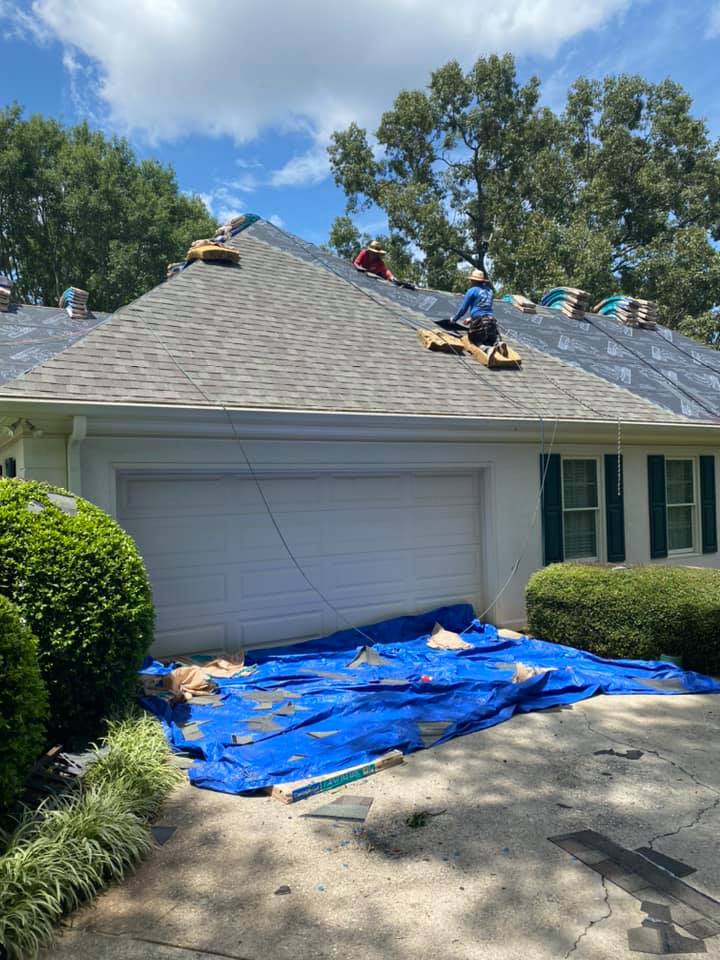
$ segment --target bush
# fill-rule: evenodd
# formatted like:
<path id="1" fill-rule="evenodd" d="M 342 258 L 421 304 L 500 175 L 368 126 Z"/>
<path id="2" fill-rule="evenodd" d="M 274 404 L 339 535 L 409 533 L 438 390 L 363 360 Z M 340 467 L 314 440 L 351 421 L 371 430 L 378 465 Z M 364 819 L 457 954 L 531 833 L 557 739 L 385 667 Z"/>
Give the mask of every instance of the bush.
<path id="1" fill-rule="evenodd" d="M 41 483 L 0 479 L 0 593 L 14 602 L 38 641 L 39 665 L 49 693 L 51 730 L 55 736 L 96 732 L 100 720 L 122 706 L 132 694 L 135 675 L 153 638 L 153 611 L 151 593 L 143 563 L 130 537 L 104 511 L 79 498 L 73 498 Z"/>
<path id="2" fill-rule="evenodd" d="M 16 608 L 6 598 L 0 597 L 0 812 L 4 812 L 18 794 L 27 774 L 44 746 L 45 724 L 47 712 L 47 694 L 40 675 L 37 653 L 37 640 L 23 623 Z"/>
<path id="3" fill-rule="evenodd" d="M 656 659 L 662 654 L 682 656 L 685 668 L 713 674 L 720 673 L 720 570 L 664 566 L 608 567 L 566 563 L 551 565 L 532 576 L 526 590 L 529 628 L 537 637 L 589 651 L 607 658 Z"/>
<path id="4" fill-rule="evenodd" d="M 181 778 L 179 770 L 170 764 L 170 753 L 160 724 L 147 716 L 111 725 L 106 741 L 107 749 L 89 770 L 79 788 L 72 794 L 35 812 L 27 812 L 0 857 L 0 955 L 19 960 L 35 955 L 39 948 L 53 941 L 55 927 L 61 916 L 95 895 L 105 884 L 120 879 L 153 848 L 148 821 Z"/>

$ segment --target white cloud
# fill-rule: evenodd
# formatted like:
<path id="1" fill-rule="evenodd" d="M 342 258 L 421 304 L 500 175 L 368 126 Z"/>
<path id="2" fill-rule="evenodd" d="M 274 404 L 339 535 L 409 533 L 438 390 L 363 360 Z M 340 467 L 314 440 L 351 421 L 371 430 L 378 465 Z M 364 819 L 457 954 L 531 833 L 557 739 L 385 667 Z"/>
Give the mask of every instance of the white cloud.
<path id="1" fill-rule="evenodd" d="M 8 0 L 0 0 L 0 24 L 2 28 L 1 36 L 5 39 L 18 39 L 29 40 L 41 45 L 47 43 L 51 37 L 51 33 L 38 17 L 30 13 L 19 5 Z"/>
<path id="2" fill-rule="evenodd" d="M 305 153 L 294 156 L 282 167 L 272 172 L 270 179 L 270 184 L 276 187 L 310 185 L 319 182 L 325 178 L 330 170 L 325 138 L 318 137 L 315 145 Z"/>
<path id="3" fill-rule="evenodd" d="M 479 55 L 495 51 L 553 56 L 564 41 L 584 31 L 600 27 L 635 0 L 496 0 L 491 14 L 476 0 L 365 0 L 360 4 L 342 4 L 334 0 L 277 0 L 274 4 L 223 0 L 81 0 L 33 0 L 35 30 L 49 32 L 77 56 L 82 54 L 97 68 L 95 90 L 114 129 L 154 141 L 169 140 L 188 134 L 227 135 L 239 143 L 251 140 L 266 130 L 307 134 L 311 148 L 271 174 L 271 183 L 286 186 L 319 181 L 328 172 L 324 148 L 330 131 L 353 120 L 372 127 L 400 89 L 425 84 L 432 69 L 455 56 L 468 65 Z"/>
<path id="4" fill-rule="evenodd" d="M 277 214 L 272 214 L 268 219 L 270 223 L 274 224 L 277 227 L 282 229 L 285 225 L 285 220 Z"/>
<path id="5" fill-rule="evenodd" d="M 712 39 L 720 37 L 720 2 L 713 7 L 710 13 L 706 29 L 705 37 L 708 39 Z"/>

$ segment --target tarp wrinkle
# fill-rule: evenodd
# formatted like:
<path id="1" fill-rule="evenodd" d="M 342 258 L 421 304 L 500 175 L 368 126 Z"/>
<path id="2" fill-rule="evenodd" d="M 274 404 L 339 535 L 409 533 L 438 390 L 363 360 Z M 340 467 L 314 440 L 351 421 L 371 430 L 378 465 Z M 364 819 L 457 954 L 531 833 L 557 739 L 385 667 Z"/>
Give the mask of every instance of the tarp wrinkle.
<path id="1" fill-rule="evenodd" d="M 161 719 L 172 747 L 191 752 L 197 759 L 187 773 L 195 785 L 229 793 L 241 793 L 334 772 L 368 762 L 394 749 L 405 754 L 507 721 L 514 715 L 576 702 L 600 693 L 611 695 L 637 694 L 670 696 L 685 693 L 720 693 L 720 683 L 666 662 L 603 659 L 593 654 L 536 639 L 500 637 L 495 627 L 476 620 L 471 606 L 460 603 L 419 615 L 397 618 L 362 628 L 367 644 L 359 649 L 357 630 L 347 630 L 299 645 L 250 653 L 245 660 L 257 667 L 251 675 L 217 679 L 222 703 L 190 702 L 174 706 L 160 696 L 147 695 L 142 703 Z M 466 649 L 435 649 L 427 644 L 436 623 L 471 645 Z M 156 662 L 145 664 L 144 679 L 161 683 L 167 668 Z M 201 738 L 187 738 L 188 724 L 202 722 Z M 257 704 L 274 707 L 271 714 L 258 715 Z M 351 667 L 360 652 L 362 661 Z"/>

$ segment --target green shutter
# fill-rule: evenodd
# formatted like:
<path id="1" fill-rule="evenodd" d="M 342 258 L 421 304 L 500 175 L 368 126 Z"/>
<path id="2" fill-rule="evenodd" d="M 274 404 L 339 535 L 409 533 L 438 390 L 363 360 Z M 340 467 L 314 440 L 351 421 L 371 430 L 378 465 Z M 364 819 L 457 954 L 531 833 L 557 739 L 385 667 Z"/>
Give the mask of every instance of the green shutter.
<path id="1" fill-rule="evenodd" d="M 665 457 L 661 455 L 648 455 L 648 491 L 650 534 L 650 555 L 652 559 L 667 557 L 667 526 L 666 503 L 665 468 Z"/>
<path id="2" fill-rule="evenodd" d="M 556 562 L 562 562 L 564 558 L 563 541 L 563 528 L 561 476 L 561 459 L 559 453 L 540 456 L 540 465 L 541 485 L 544 475 L 545 479 L 542 489 L 542 522 L 543 544 L 543 561 L 545 565 Z"/>
<path id="3" fill-rule="evenodd" d="M 718 551 L 716 509 L 715 478 L 715 455 L 708 455 L 699 457 L 700 469 L 700 490 L 701 512 L 702 547 L 702 553 L 714 553 Z"/>
<path id="4" fill-rule="evenodd" d="M 607 544 L 607 562 L 625 562 L 624 505 L 624 483 L 622 455 L 606 454 L 604 458 L 605 476 L 605 501 Z M 618 486 L 618 459 L 619 461 L 620 483 Z"/>

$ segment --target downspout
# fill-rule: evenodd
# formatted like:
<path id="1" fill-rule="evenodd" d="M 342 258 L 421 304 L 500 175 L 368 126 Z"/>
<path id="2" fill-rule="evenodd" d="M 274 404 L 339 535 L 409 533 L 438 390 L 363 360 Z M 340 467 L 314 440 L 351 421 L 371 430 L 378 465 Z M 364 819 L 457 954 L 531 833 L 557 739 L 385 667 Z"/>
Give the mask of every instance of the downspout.
<path id="1" fill-rule="evenodd" d="M 66 453 L 67 459 L 67 489 L 77 495 L 81 495 L 82 478 L 81 473 L 80 447 L 87 434 L 87 417 L 83 415 L 73 416 L 73 427 L 67 441 Z"/>

